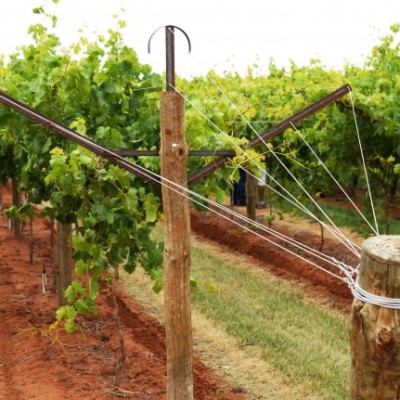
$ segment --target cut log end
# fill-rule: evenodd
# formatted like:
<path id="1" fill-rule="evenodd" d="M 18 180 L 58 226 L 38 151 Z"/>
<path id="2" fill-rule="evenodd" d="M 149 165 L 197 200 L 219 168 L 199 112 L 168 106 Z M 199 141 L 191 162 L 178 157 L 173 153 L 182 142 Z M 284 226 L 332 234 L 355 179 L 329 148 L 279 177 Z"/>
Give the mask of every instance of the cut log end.
<path id="1" fill-rule="evenodd" d="M 363 246 L 363 250 L 371 257 L 375 259 L 380 260 L 385 263 L 400 263 L 400 236 L 396 235 L 382 235 L 380 236 L 372 237 L 364 241 Z"/>
<path id="2" fill-rule="evenodd" d="M 351 383 L 351 400 L 389 400 L 398 399 L 398 382 L 400 382 L 400 310 L 393 309 L 362 302 L 358 300 L 353 301 L 350 332 L 352 352 Z M 363 289 L 372 294 L 393 298 L 400 298 L 400 236 L 387 236 L 372 237 L 364 241 L 358 278 L 358 282 Z"/>

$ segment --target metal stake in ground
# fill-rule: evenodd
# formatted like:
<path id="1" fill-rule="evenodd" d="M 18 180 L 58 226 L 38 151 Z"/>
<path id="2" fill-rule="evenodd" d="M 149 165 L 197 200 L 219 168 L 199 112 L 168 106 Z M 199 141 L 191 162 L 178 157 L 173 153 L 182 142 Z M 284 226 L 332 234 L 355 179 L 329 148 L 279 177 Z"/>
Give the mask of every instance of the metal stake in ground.
<path id="1" fill-rule="evenodd" d="M 174 50 L 174 26 L 166 26 L 167 64 L 167 92 L 161 93 L 160 98 L 161 128 L 161 148 L 160 153 L 161 161 L 162 191 L 164 218 L 164 300 L 167 358 L 167 400 L 193 400 L 192 341 L 192 334 L 190 296 L 190 225 L 189 202 L 182 194 L 183 190 L 178 190 L 167 183 L 172 181 L 183 187 L 187 187 L 187 163 L 188 151 L 184 129 L 184 101 L 182 96 L 175 91 Z"/>

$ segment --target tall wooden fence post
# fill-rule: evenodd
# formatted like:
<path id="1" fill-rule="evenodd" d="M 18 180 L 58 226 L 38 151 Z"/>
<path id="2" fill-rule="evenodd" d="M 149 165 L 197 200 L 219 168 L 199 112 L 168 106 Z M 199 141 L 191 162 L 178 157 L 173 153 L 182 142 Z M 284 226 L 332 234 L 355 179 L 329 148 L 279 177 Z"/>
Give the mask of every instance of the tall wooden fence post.
<path id="1" fill-rule="evenodd" d="M 163 181 L 162 192 L 165 229 L 164 234 L 165 245 L 164 256 L 164 281 L 165 317 L 167 357 L 167 400 L 193 400 L 192 355 L 192 334 L 190 296 L 190 224 L 189 203 L 187 199 L 175 191 L 182 192 L 174 187 Z M 161 177 L 185 187 L 187 186 L 187 161 L 188 151 L 184 129 L 184 102 L 182 97 L 178 92 L 169 91 L 160 94 L 161 108 Z"/>
<path id="2" fill-rule="evenodd" d="M 352 306 L 350 336 L 352 354 L 351 367 L 351 400 L 400 400 L 400 310 L 377 306 L 355 299 Z M 363 244 L 361 262 L 358 280 L 360 286 L 367 291 L 376 295 L 392 298 L 400 298 L 400 236 L 380 236 L 367 239 Z"/>

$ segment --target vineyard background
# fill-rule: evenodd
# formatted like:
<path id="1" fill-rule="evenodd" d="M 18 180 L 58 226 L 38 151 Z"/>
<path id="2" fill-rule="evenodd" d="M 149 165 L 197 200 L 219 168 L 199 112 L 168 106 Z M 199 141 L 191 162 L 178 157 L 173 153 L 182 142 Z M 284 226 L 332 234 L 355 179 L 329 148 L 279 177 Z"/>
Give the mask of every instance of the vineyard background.
<path id="1" fill-rule="evenodd" d="M 399 70 L 398 25 L 394 25 L 391 34 L 382 38 L 362 68 L 348 64 L 343 71 L 327 70 L 316 60 L 307 67 L 298 67 L 293 63 L 289 70 L 279 68 L 271 62 L 268 75 L 259 75 L 257 66 L 249 67 L 246 77 L 231 73 L 219 77 L 212 71 L 206 76 L 177 80 L 177 89 L 185 94 L 187 138 L 190 148 L 212 150 L 233 149 L 238 153 L 224 169 L 193 185 L 193 191 L 224 202 L 242 167 L 254 170 L 264 157 L 267 171 L 304 203 L 308 203 L 297 186 L 280 168 L 268 152 L 271 146 L 286 165 L 308 189 L 318 202 L 337 195 L 331 181 L 310 153 L 295 129 L 288 130 L 256 153 L 246 149 L 250 162 L 237 150 L 237 145 L 244 146 L 256 131 L 267 129 L 347 82 L 354 88 L 352 93 L 308 118 L 297 127 L 341 183 L 359 200 L 366 215 L 371 219 L 372 210 L 365 196 L 366 182 L 362 173 L 356 130 L 360 132 L 381 232 L 396 232 L 393 221 L 398 209 L 397 189 L 400 172 L 400 153 L 398 124 L 400 83 L 397 77 Z M 36 217 L 39 212 L 51 228 L 57 220 L 59 233 L 64 225 L 74 225 L 73 245 L 75 281 L 67 290 L 63 306 L 57 310 L 55 329 L 63 328 L 78 335 L 82 325 L 75 323 L 84 315 L 96 314 L 98 306 L 112 281 L 112 270 L 120 265 L 130 274 L 140 264 L 154 281 L 156 289 L 162 288 L 162 242 L 152 236 L 153 229 L 162 217 L 160 189 L 114 166 L 3 107 L 0 111 L 0 180 L 5 187 L 11 184 L 12 202 L 5 213 L 11 219 L 15 238 L 22 240 L 22 221 L 38 223 Z M 116 150 L 144 149 L 151 150 L 160 148 L 159 92 L 164 85 L 163 78 L 138 60 L 135 51 L 125 44 L 122 32 L 125 22 L 119 20 L 118 28 L 92 42 L 83 38 L 70 49 L 63 49 L 57 37 L 52 32 L 53 16 L 48 15 L 48 25 L 39 24 L 29 27 L 34 44 L 20 47 L 8 60 L 0 59 L 0 89 L 108 148 Z M 136 157 L 134 162 L 159 174 L 159 160 L 155 157 Z M 214 158 L 192 158 L 188 164 L 189 175 Z M 361 220 L 351 226 L 364 237 L 373 234 Z M 283 207 L 279 198 L 269 192 L 268 203 L 275 208 Z M 55 258 L 59 262 L 64 243 L 59 243 Z M 338 291 L 338 302 L 346 302 L 344 292 Z M 43 327 L 30 327 L 33 333 L 42 333 Z M 45 10 L 40 6 L 34 12 L 46 16 Z M 39 322 L 51 323 L 49 316 Z M 34 260 L 38 250 L 32 250 Z"/>

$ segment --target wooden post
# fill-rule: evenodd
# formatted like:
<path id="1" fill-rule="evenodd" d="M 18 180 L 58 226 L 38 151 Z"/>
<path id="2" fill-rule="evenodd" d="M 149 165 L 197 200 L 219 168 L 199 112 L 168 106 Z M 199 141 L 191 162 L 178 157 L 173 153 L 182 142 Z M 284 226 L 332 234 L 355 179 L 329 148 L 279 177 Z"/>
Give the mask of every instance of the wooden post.
<path id="1" fill-rule="evenodd" d="M 16 207 L 17 209 L 20 207 L 21 203 L 21 196 L 19 190 L 19 183 L 17 179 L 13 178 L 12 181 L 12 205 Z M 12 228 L 14 236 L 15 239 L 20 240 L 22 235 L 22 223 L 21 219 L 17 217 L 13 217 L 12 220 Z"/>
<path id="2" fill-rule="evenodd" d="M 256 202 L 257 204 L 256 196 L 257 182 L 256 178 L 252 175 L 251 174 L 247 174 L 246 179 L 246 193 L 247 199 L 246 197 L 247 217 L 252 220 L 256 222 Z"/>
<path id="3" fill-rule="evenodd" d="M 190 228 L 189 201 L 180 194 L 175 192 L 176 187 L 169 188 L 167 183 L 163 182 L 162 191 L 165 231 L 164 236 L 165 243 L 164 258 L 164 289 L 167 360 L 167 400 L 193 400 L 192 355 L 192 336 L 190 294 Z M 187 186 L 187 158 L 188 152 L 184 130 L 184 102 L 182 97 L 178 92 L 169 91 L 160 94 L 161 108 L 161 173 L 162 177 L 185 187 Z"/>
<path id="4" fill-rule="evenodd" d="M 56 257 L 56 263 L 57 267 L 56 276 L 56 284 L 58 300 L 58 305 L 61 306 L 65 304 L 66 300 L 64 296 L 65 291 L 72 281 L 72 228 L 71 224 L 68 224 L 57 222 L 57 234 Z"/>
<path id="5" fill-rule="evenodd" d="M 359 300 L 354 300 L 352 307 L 351 318 L 350 337 L 352 353 L 351 374 L 351 400 L 400 400 L 400 310 L 381 307 L 365 303 Z M 367 291 L 377 295 L 392 298 L 400 298 L 400 236 L 383 236 L 368 238 L 363 244 L 362 255 L 358 281 L 360 286 Z"/>

